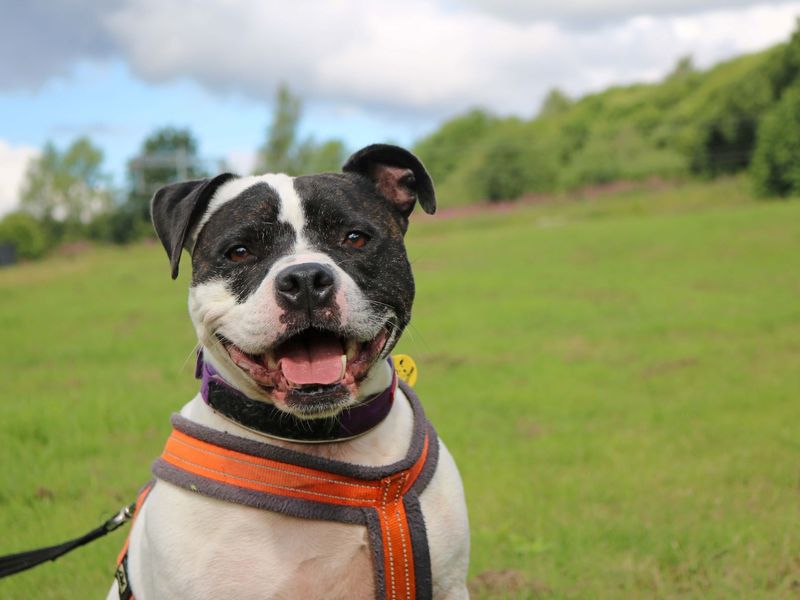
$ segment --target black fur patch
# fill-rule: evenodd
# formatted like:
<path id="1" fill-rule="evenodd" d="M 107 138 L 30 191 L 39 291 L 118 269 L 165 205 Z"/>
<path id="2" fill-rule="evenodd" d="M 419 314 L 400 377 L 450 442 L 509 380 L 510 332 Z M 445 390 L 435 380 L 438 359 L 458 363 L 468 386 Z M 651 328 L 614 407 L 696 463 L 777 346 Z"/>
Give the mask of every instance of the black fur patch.
<path id="1" fill-rule="evenodd" d="M 401 321 L 397 324 L 401 329 L 408 323 L 414 296 L 414 283 L 403 240 L 405 219 L 394 204 L 376 192 L 374 184 L 366 178 L 352 174 L 322 174 L 296 178 L 295 188 L 302 201 L 306 219 L 305 236 L 314 248 L 329 255 L 341 269 L 348 273 L 369 300 L 373 301 L 378 308 L 383 305 L 391 306 Z M 344 243 L 348 233 L 355 230 L 365 233 L 371 238 L 363 248 L 354 248 Z"/>
<path id="2" fill-rule="evenodd" d="M 193 275 L 193 285 L 220 278 L 226 281 L 239 302 L 244 302 L 260 285 L 274 262 L 289 253 L 295 242 L 295 232 L 289 224 L 278 221 L 280 203 L 277 193 L 265 183 L 257 183 L 220 207 L 200 232 L 192 255 Z M 227 255 L 228 251 L 238 245 L 245 246 L 253 255 L 241 262 L 233 262 Z"/>

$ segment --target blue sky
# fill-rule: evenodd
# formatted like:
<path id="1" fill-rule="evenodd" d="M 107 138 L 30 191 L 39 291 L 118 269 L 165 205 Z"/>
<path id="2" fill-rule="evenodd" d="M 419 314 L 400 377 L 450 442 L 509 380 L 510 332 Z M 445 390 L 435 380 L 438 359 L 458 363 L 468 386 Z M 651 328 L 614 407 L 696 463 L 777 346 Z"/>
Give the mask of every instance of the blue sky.
<path id="1" fill-rule="evenodd" d="M 276 86 L 284 81 L 305 100 L 302 136 L 343 139 L 351 150 L 379 140 L 409 145 L 446 119 L 477 105 L 498 113 L 531 117 L 550 88 L 557 86 L 575 97 L 614 84 L 658 80 L 682 57 L 690 53 L 701 67 L 786 40 L 800 14 L 800 1 L 714 0 L 562 0 L 558 3 L 533 0 L 406 0 L 398 11 L 398 3 L 378 0 L 294 0 L 290 3 L 265 0 L 44 0 L 5 6 L 0 33 L 0 214 L 14 208 L 26 164 L 49 139 L 62 147 L 80 135 L 87 135 L 106 152 L 105 166 L 117 187 L 125 185 L 125 164 L 152 130 L 167 125 L 190 128 L 198 139 L 203 158 L 225 161 L 240 173 L 249 169 L 256 149 L 264 140 Z"/>
<path id="2" fill-rule="evenodd" d="M 87 135 L 104 150 L 107 168 L 116 179 L 115 184 L 123 185 L 125 165 L 149 132 L 166 125 L 190 128 L 199 140 L 201 156 L 214 161 L 226 161 L 233 166 L 246 167 L 249 155 L 264 141 L 271 110 L 271 100 L 254 98 L 235 92 L 214 93 L 185 76 L 161 83 L 147 83 L 135 77 L 123 61 L 114 60 L 103 63 L 78 63 L 69 74 L 56 76 L 34 90 L 17 90 L 0 95 L 0 114 L 15 115 L 0 126 L 0 137 L 12 145 L 42 147 L 48 140 L 63 148 L 79 135 Z M 379 135 L 402 144 L 409 144 L 435 123 L 422 115 L 399 123 L 386 114 L 356 110 L 347 110 L 322 103 L 309 103 L 304 112 L 301 135 L 325 139 L 332 137 L 344 138 L 352 149 L 372 142 Z"/>

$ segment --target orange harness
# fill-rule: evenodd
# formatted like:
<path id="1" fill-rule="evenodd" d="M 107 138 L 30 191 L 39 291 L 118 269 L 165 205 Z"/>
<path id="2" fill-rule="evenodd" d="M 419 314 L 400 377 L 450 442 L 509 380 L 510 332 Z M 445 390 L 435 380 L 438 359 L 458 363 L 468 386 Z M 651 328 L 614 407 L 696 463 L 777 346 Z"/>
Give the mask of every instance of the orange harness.
<path id="1" fill-rule="evenodd" d="M 177 415 L 173 417 L 173 430 L 160 457 L 152 468 L 157 478 L 205 495 L 228 501 L 305 518 L 364 524 L 369 530 L 376 576 L 376 598 L 388 600 L 425 600 L 432 596 L 432 587 L 427 539 L 418 497 L 432 476 L 438 458 L 438 439 L 433 428 L 425 418 L 417 398 L 409 388 L 401 384 L 414 409 L 415 425 L 409 452 L 404 459 L 386 467 L 366 467 L 311 456 L 209 429 Z M 118 580 L 121 598 L 133 598 L 122 594 L 122 583 L 127 584 L 127 540 L 118 560 Z M 151 488 L 152 484 L 141 493 L 137 502 L 137 512 Z"/>

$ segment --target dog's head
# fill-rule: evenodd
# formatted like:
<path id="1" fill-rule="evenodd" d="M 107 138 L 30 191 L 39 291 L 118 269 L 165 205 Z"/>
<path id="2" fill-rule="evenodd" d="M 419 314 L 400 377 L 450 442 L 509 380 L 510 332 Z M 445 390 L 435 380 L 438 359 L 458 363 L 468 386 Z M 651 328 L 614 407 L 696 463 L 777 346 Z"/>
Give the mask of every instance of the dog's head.
<path id="1" fill-rule="evenodd" d="M 182 249 L 190 251 L 193 271 L 189 299 L 190 314 L 206 356 L 227 381 L 252 398 L 274 403 L 278 408 L 303 418 L 326 417 L 337 413 L 378 390 L 371 389 L 370 376 L 391 351 L 410 318 L 415 288 L 403 241 L 410 214 L 418 201 L 428 214 L 436 211 L 432 181 L 420 161 L 408 151 L 391 145 L 371 145 L 351 156 L 340 173 L 327 173 L 293 178 L 283 174 L 243 177 L 226 174 L 209 179 L 172 184 L 157 191 L 151 206 L 155 229 L 170 258 L 173 279 L 177 276 Z"/>

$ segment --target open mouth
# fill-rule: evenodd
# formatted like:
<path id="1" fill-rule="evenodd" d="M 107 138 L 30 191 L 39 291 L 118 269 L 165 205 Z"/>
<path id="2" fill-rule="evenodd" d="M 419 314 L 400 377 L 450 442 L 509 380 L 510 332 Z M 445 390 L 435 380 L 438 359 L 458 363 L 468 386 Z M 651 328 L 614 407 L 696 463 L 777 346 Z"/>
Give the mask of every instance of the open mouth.
<path id="1" fill-rule="evenodd" d="M 381 354 L 389 337 L 387 328 L 382 328 L 379 334 L 372 339 L 364 341 L 342 336 L 335 332 L 313 328 L 309 328 L 291 336 L 264 353 L 255 355 L 247 353 L 223 336 L 217 336 L 227 351 L 232 361 L 275 399 L 291 405 L 328 405 L 341 402 L 352 394 Z"/>

